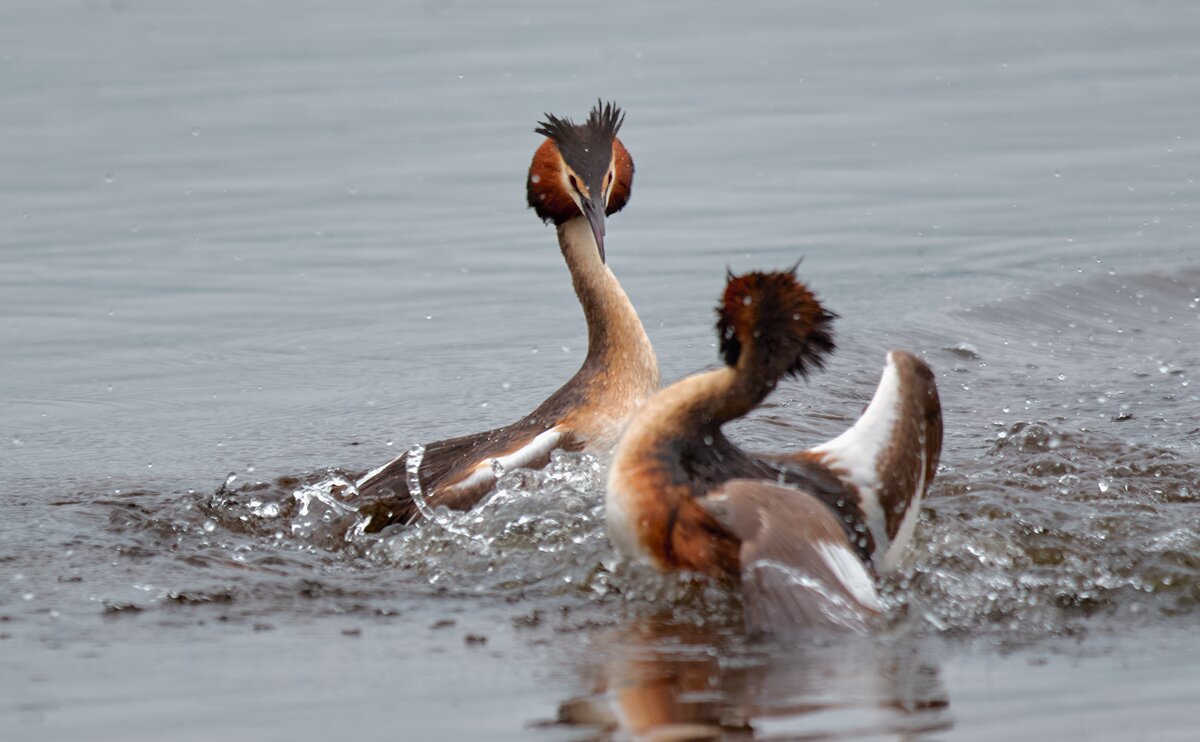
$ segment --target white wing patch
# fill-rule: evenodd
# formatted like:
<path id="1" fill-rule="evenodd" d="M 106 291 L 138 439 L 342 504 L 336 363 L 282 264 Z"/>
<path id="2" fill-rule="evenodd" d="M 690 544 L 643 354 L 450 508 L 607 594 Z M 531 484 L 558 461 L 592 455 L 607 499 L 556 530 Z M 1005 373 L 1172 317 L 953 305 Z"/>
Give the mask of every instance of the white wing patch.
<path id="1" fill-rule="evenodd" d="M 858 556 L 842 545 L 822 541 L 816 543 L 815 547 L 838 580 L 859 603 L 872 610 L 880 610 L 879 603 L 873 580 Z"/>
<path id="2" fill-rule="evenodd" d="M 899 375 L 892 355 L 889 351 L 883 373 L 873 397 L 866 410 L 853 426 L 835 438 L 812 449 L 816 453 L 829 454 L 835 465 L 848 471 L 847 481 L 858 489 L 861 497 L 860 505 L 875 544 L 874 557 L 886 553 L 889 543 L 886 525 L 886 516 L 879 498 L 880 481 L 878 459 L 889 445 L 898 416 L 901 389 Z"/>
<path id="3" fill-rule="evenodd" d="M 865 633 L 871 625 L 870 610 L 877 606 L 850 597 L 829 582 L 776 560 L 757 560 L 742 571 L 745 616 L 748 628 L 769 632 L 799 627 L 825 628 L 829 627 Z M 860 561 L 854 558 L 859 570 L 865 572 Z"/>
<path id="4" fill-rule="evenodd" d="M 558 446 L 564 436 L 563 432 L 557 427 L 545 431 L 520 448 L 502 456 L 486 458 L 475 465 L 470 475 L 452 486 L 456 488 L 466 488 L 473 487 L 486 481 L 495 481 L 498 469 L 502 472 L 525 467 L 545 457 Z"/>
<path id="5" fill-rule="evenodd" d="M 561 441 L 564 435 L 557 426 L 541 433 L 524 446 L 503 456 L 486 458 L 474 465 L 469 476 L 452 486 L 459 487 L 469 487 L 490 479 L 494 481 L 496 477 L 495 472 L 497 464 L 502 471 L 525 467 L 549 454 Z M 397 463 L 406 454 L 402 454 L 389 462 L 372 470 L 356 481 L 356 488 L 361 489 L 374 478 Z"/>

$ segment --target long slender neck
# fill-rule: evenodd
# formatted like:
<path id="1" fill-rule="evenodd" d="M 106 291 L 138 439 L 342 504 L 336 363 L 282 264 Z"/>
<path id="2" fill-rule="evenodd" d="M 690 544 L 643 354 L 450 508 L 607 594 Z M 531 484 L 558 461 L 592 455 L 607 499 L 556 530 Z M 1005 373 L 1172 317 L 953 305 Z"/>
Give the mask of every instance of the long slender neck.
<path id="1" fill-rule="evenodd" d="M 557 226 L 559 244 L 572 276 L 573 286 L 584 311 L 588 330 L 588 352 L 584 367 L 599 371 L 635 374 L 645 379 L 650 387 L 658 387 L 657 360 L 643 326 L 632 304 L 613 274 L 600 258 L 598 248 L 586 219 L 580 216 Z"/>
<path id="2" fill-rule="evenodd" d="M 771 387 L 757 381 L 743 370 L 725 366 L 718 369 L 693 375 L 671 386 L 652 399 L 638 415 L 638 420 L 662 435 L 708 435 L 727 422 L 747 414 L 755 408 Z"/>

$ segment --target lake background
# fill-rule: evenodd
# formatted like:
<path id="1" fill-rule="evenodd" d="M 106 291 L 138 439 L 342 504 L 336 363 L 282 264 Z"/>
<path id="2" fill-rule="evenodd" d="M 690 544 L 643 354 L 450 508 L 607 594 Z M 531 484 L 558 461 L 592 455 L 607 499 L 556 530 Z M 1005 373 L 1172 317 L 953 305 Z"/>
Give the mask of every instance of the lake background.
<path id="1" fill-rule="evenodd" d="M 0 403 L 0 730 L 6 739 L 300 738 L 341 733 L 365 739 L 588 739 L 606 727 L 547 723 L 605 705 L 630 708 L 631 696 L 666 718 L 761 738 L 1190 739 L 1200 721 L 1200 482 L 1200 183 L 1200 9 L 1193 2 L 927 3 L 568 3 L 65 2 L 8 1 L 0 11 Z M 599 518 L 600 464 L 567 456 L 545 477 L 514 477 L 464 538 L 431 524 L 383 539 L 356 535 L 320 492 L 332 469 L 360 472 L 415 444 L 507 423 L 530 410 L 579 366 L 586 331 L 552 232 L 524 207 L 524 179 L 543 111 L 581 118 L 599 96 L 627 109 L 622 138 L 638 165 L 631 204 L 608 222 L 607 255 L 656 344 L 666 382 L 716 362 L 711 313 L 726 271 L 801 266 L 801 274 L 838 314 L 839 352 L 825 374 L 781 387 L 767 407 L 733 427 L 739 441 L 766 451 L 806 446 L 840 432 L 860 412 L 891 346 L 922 353 L 938 373 L 948 435 L 910 566 L 889 585 L 894 619 L 880 637 L 842 642 L 804 637 L 764 644 L 742 636 L 723 598 L 631 574 L 614 559 Z M 231 494 L 212 495 L 232 471 Z"/>

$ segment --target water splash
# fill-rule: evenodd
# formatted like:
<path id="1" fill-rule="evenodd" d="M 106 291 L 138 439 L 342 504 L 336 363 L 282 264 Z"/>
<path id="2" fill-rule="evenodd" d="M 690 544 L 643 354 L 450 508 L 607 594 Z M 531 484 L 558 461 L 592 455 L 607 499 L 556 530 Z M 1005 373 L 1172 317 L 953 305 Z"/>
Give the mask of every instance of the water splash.
<path id="1" fill-rule="evenodd" d="M 555 451 L 548 466 L 539 471 L 519 469 L 503 474 L 492 493 L 470 511 L 454 511 L 417 504 L 424 519 L 407 528 L 387 531 L 367 547 L 369 557 L 388 565 L 414 569 L 432 584 L 456 586 L 475 592 L 548 584 L 554 591 L 583 583 L 600 547 L 605 546 L 600 467 L 594 456 Z M 549 559 L 538 554 L 557 556 Z"/>
<path id="2" fill-rule="evenodd" d="M 925 504 L 908 564 L 880 588 L 888 625 L 905 630 L 1022 636 L 1073 632 L 1098 612 L 1119 614 L 1125 618 L 1195 611 L 1200 599 L 1200 503 L 1189 459 L 1176 452 L 1127 443 L 1108 433 L 1072 430 L 1055 420 L 1029 420 L 1005 425 L 1003 437 L 979 434 L 975 460 L 960 456 L 944 465 Z M 177 539 L 214 538 L 231 533 L 260 539 L 263 548 L 326 552 L 329 559 L 366 558 L 369 570 L 389 569 L 441 591 L 565 601 L 567 606 L 600 601 L 612 617 L 669 610 L 677 620 L 724 625 L 741 621 L 741 596 L 692 575 L 662 575 L 649 568 L 623 561 L 608 542 L 604 522 L 604 468 L 594 456 L 556 451 L 545 469 L 504 471 L 492 493 L 469 512 L 431 507 L 419 481 L 423 450 L 418 446 L 408 452 L 409 487 L 422 518 L 412 525 L 366 534 L 367 517 L 356 511 L 353 478 L 335 469 L 288 487 L 249 483 L 236 492 L 225 487 L 206 500 L 193 525 L 172 531 Z"/>
<path id="3" fill-rule="evenodd" d="M 1192 316 L 1145 313 L 1148 305 L 1169 306 L 1174 284 L 1155 292 L 1122 290 L 1115 303 L 1108 291 L 1072 294 L 1070 309 L 1050 297 L 1029 296 L 1022 304 L 977 308 L 946 337 L 937 329 L 917 330 L 944 392 L 946 435 L 942 463 L 922 511 L 908 563 L 880 586 L 889 628 L 903 631 L 1037 638 L 1200 612 L 1200 495 L 1194 480 L 1200 458 L 1200 422 L 1187 369 L 1200 367 L 1195 348 L 1177 341 L 1196 325 Z M 408 463 L 409 483 L 421 520 L 368 535 L 352 478 L 336 469 L 273 484 L 230 479 L 213 496 L 144 513 L 121 508 L 113 519 L 144 531 L 132 553 L 151 551 L 167 543 L 180 554 L 199 553 L 236 561 L 277 560 L 296 552 L 338 570 L 359 569 L 437 594 L 483 594 L 579 610 L 588 605 L 592 620 L 619 620 L 621 613 L 665 613 L 694 623 L 738 623 L 742 615 L 739 595 L 689 575 L 666 576 L 620 559 L 607 540 L 604 523 L 604 470 L 595 457 L 558 451 L 544 470 L 501 470 L 492 493 L 467 513 L 432 507 L 419 479 L 422 450 L 413 448 Z M 818 377 L 794 392 L 803 404 L 789 403 L 786 384 L 777 404 L 732 427 L 731 433 L 759 450 L 777 449 L 785 439 L 799 446 L 835 435 L 858 416 L 878 373 L 874 354 L 846 378 Z M 1152 321 L 1174 323 L 1138 340 L 1142 347 L 1131 348 L 1128 327 Z M 950 380 L 965 380 L 972 393 L 956 392 Z M 1194 301 L 1195 289 L 1187 285 L 1184 303 Z M 1013 342 L 1014 327 L 1030 342 Z"/>
<path id="4" fill-rule="evenodd" d="M 414 444 L 408 451 L 406 462 L 406 481 L 410 497 L 424 520 L 441 528 L 456 538 L 456 543 L 462 547 L 470 547 L 477 542 L 475 535 L 467 529 L 460 527 L 455 518 L 444 508 L 435 509 L 427 501 L 420 478 L 420 469 L 425 452 L 424 445 Z"/>

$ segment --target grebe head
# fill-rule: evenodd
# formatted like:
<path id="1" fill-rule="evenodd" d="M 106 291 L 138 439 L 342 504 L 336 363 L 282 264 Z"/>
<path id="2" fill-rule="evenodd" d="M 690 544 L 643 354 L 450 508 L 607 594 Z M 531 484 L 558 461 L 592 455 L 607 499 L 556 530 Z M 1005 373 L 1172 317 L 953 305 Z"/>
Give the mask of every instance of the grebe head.
<path id="1" fill-rule="evenodd" d="M 737 276 L 729 273 L 725 292 L 716 310 L 718 317 L 717 328 L 722 356 L 727 365 L 765 376 L 772 385 L 781 377 L 791 375 L 806 376 L 810 368 L 823 368 L 825 356 L 835 349 L 831 324 L 836 315 L 826 310 L 807 287 L 797 280 L 794 269 L 780 272 L 752 272 Z"/>
<path id="2" fill-rule="evenodd" d="M 559 225 L 581 215 L 588 220 L 602 260 L 604 256 L 605 217 L 620 210 L 629 200 L 634 170 L 632 158 L 616 136 L 625 116 L 614 103 L 603 104 L 598 101 L 584 124 L 575 124 L 569 119 L 548 114 L 534 131 L 547 137 L 534 154 L 526 185 L 528 203 L 543 220 Z"/>

